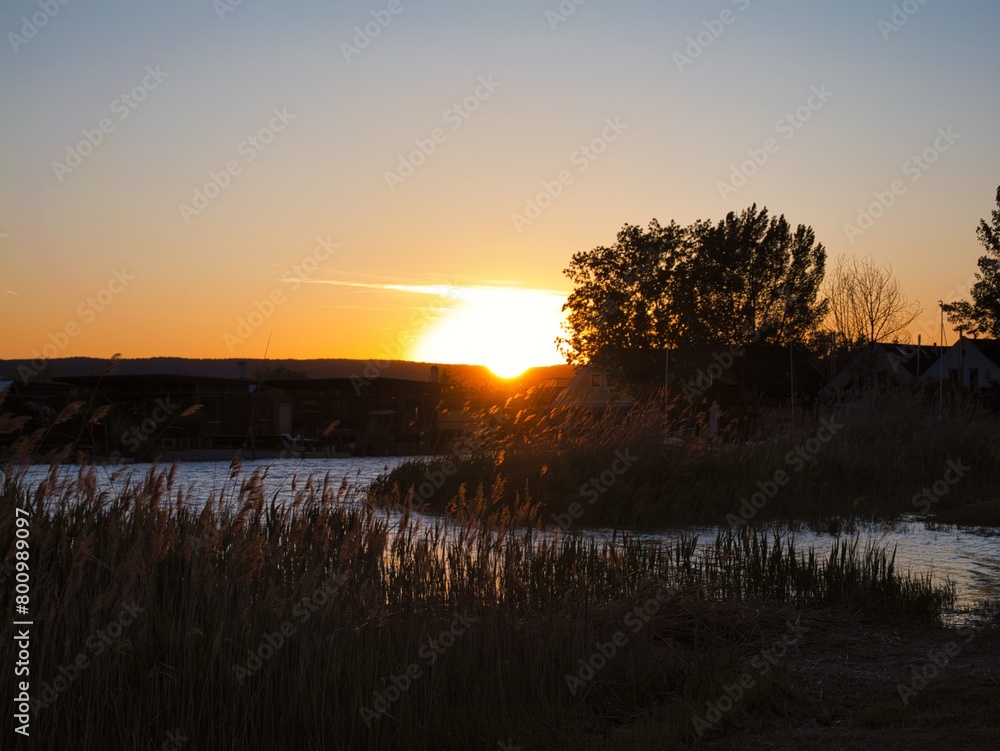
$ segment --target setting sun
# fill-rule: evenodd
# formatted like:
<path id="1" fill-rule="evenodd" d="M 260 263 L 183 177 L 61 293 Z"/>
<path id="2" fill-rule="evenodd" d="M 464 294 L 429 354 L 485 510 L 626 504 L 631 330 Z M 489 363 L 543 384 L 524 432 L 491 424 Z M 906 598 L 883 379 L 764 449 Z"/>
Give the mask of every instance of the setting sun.
<path id="1" fill-rule="evenodd" d="M 546 290 L 516 289 L 501 287 L 467 287 L 458 291 L 459 304 L 430 326 L 415 348 L 412 358 L 428 362 L 482 364 L 502 378 L 514 378 L 530 367 L 564 362 L 555 345 L 555 338 L 561 334 L 562 306 L 566 298 L 565 294 Z"/>

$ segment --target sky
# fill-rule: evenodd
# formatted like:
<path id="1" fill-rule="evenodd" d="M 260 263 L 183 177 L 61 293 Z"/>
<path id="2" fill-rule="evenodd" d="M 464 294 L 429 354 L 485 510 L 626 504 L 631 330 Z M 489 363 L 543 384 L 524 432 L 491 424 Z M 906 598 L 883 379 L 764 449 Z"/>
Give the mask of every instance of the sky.
<path id="1" fill-rule="evenodd" d="M 966 296 L 981 249 L 974 228 L 991 211 L 1000 177 L 999 4 L 994 0 L 809 2 L 801 0 L 537 0 L 383 0 L 324 3 L 301 0 L 173 0 L 169 3 L 69 0 L 6 0 L 0 14 L 0 357 L 144 356 L 405 359 L 486 364 L 501 372 L 561 361 L 554 345 L 569 284 L 563 273 L 573 253 L 612 243 L 622 224 L 717 219 L 755 203 L 815 229 L 832 262 L 843 252 L 889 264 L 908 295 L 925 308 L 910 336 L 938 341 L 938 301 Z"/>

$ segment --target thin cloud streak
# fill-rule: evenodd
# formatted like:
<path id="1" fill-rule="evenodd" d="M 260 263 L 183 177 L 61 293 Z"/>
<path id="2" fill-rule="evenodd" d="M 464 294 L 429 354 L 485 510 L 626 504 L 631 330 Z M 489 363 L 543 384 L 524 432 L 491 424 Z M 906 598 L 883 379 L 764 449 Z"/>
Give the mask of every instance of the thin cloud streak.
<path id="1" fill-rule="evenodd" d="M 564 298 L 568 297 L 569 292 L 549 289 L 525 288 L 515 286 L 487 285 L 414 285 L 391 283 L 370 283 L 334 280 L 305 279 L 304 283 L 320 284 L 387 291 L 396 291 L 414 294 L 463 297 L 464 296 L 518 294 L 543 295 Z"/>

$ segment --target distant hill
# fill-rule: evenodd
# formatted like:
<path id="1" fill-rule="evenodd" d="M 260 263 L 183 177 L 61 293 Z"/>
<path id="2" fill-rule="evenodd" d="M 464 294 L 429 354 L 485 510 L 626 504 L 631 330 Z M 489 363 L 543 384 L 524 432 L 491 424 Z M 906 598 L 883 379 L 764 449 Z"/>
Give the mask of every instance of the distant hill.
<path id="1" fill-rule="evenodd" d="M 181 375 L 230 379 L 255 378 L 261 370 L 273 373 L 279 369 L 284 372 L 292 371 L 302 373 L 308 378 L 342 378 L 374 376 L 416 381 L 429 381 L 433 364 L 405 361 L 378 361 L 347 359 L 266 360 L 229 358 L 225 359 L 198 359 L 167 357 L 120 359 L 115 363 L 114 373 L 121 375 Z M 32 380 L 48 380 L 63 377 L 98 376 L 105 371 L 109 361 L 101 358 L 73 357 L 51 359 Z M 573 371 L 570 366 L 557 365 L 532 368 L 516 380 L 526 387 L 533 386 L 548 378 L 572 378 Z M 31 360 L 0 360 L 0 380 L 20 380 L 19 370 L 21 366 L 32 368 Z M 494 377 L 484 366 L 466 365 L 440 365 L 442 372 L 445 368 L 477 378 Z"/>

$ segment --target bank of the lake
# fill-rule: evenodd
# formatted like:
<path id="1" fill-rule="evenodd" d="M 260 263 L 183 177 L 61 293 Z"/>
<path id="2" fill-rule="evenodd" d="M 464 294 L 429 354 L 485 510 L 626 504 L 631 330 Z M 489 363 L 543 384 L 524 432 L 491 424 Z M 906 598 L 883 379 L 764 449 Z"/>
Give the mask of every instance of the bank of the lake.
<path id="1" fill-rule="evenodd" d="M 69 737 L 132 748 L 175 730 L 209 748 L 233 746 L 456 749 L 506 744 L 530 748 L 681 748 L 773 737 L 801 741 L 804 727 L 823 739 L 868 738 L 873 728 L 912 740 L 929 704 L 963 712 L 962 740 L 970 743 L 995 728 L 995 715 L 971 721 L 965 695 L 940 703 L 956 675 L 980 691 L 997 659 L 973 659 L 996 643 L 987 619 L 954 656 L 962 632 L 943 626 L 957 602 L 943 578 L 905 570 L 886 543 L 849 536 L 811 549 L 802 538 L 743 532 L 662 535 L 574 534 L 541 528 L 537 507 L 497 507 L 479 495 L 455 506 L 449 520 L 377 507 L 364 495 L 363 466 L 318 476 L 295 464 L 249 467 L 238 461 L 216 467 L 187 465 L 105 473 L 105 468 L 56 468 L 33 479 L 15 469 L 3 484 L 0 548 L 13 549 L 16 507 L 30 517 L 32 617 L 46 628 L 33 651 L 36 748 L 61 748 Z M 904 705 L 897 687 L 942 649 L 950 660 Z M 129 695 L 128 711 L 109 709 L 108 692 Z M 82 656 L 85 666 L 70 682 L 62 669 Z M 9 624 L 0 634 L 6 652 L 12 642 Z M 10 589 L 3 590 L 0 607 L 12 607 Z"/>
<path id="2" fill-rule="evenodd" d="M 1000 599 L 1000 526 L 942 523 L 910 514 L 893 520 L 859 516 L 818 520 L 774 519 L 758 528 L 770 538 L 787 538 L 800 548 L 827 551 L 844 539 L 857 539 L 861 545 L 882 545 L 895 554 L 895 563 L 899 571 L 932 576 L 939 582 L 949 581 L 955 585 L 956 606 L 951 618 L 985 600 Z M 291 503 L 307 481 L 320 488 L 325 482 L 336 489 L 341 502 L 360 508 L 371 500 L 367 492 L 372 484 L 382 485 L 395 473 L 412 467 L 412 458 L 357 457 L 333 459 L 297 459 L 241 461 L 236 472 L 232 461 L 179 463 L 174 468 L 148 463 L 116 466 L 100 465 L 82 470 L 85 476 L 92 470 L 97 489 L 112 497 L 129 486 L 139 485 L 151 474 L 170 469 L 174 474 L 174 486 L 185 490 L 185 502 L 197 510 L 211 498 L 237 503 L 241 487 L 258 471 L 264 496 L 278 503 Z M 537 533 L 551 538 L 573 534 L 605 540 L 626 531 L 636 540 L 667 544 L 697 536 L 700 546 L 710 545 L 728 525 L 694 524 L 665 526 L 642 530 L 630 530 L 573 522 L 563 527 L 543 515 L 544 528 Z M 33 465 L 19 470 L 26 488 L 35 488 L 51 474 L 48 465 Z M 430 527 L 446 516 L 412 510 L 406 517 Z M 57 476 L 69 484 L 80 482 L 81 467 L 59 466 Z M 400 508 L 383 507 L 390 530 L 397 529 L 404 516 Z M 421 467 L 434 467 L 438 459 L 423 456 Z"/>

